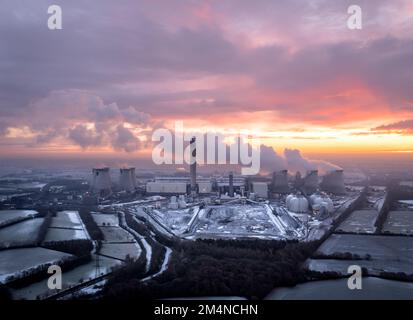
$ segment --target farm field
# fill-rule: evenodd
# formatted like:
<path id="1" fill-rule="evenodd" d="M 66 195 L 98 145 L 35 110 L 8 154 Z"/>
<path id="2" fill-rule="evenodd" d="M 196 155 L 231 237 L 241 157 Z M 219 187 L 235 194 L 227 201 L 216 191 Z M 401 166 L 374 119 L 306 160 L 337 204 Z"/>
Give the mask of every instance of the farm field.
<path id="1" fill-rule="evenodd" d="M 62 212 L 57 212 L 56 217 L 53 217 L 52 220 L 50 227 L 63 228 L 83 229 L 83 226 L 81 220 L 77 211 L 60 211 Z"/>
<path id="2" fill-rule="evenodd" d="M 87 235 L 83 229 L 72 229 L 52 228 L 48 228 L 46 236 L 43 242 L 60 241 L 79 240 L 84 239 L 88 239 Z"/>
<path id="3" fill-rule="evenodd" d="M 376 227 L 374 225 L 378 216 L 378 210 L 357 210 L 351 213 L 351 214 L 346 220 L 341 223 L 337 229 L 337 231 L 345 232 L 362 233 L 373 233 L 376 231 Z"/>
<path id="4" fill-rule="evenodd" d="M 72 257 L 72 255 L 61 252 L 38 247 L 34 248 L 20 248 L 16 249 L 4 250 L 0 251 L 0 281 L 10 275 L 26 270 L 28 270 L 37 266 L 45 264 L 51 264 L 60 261 L 61 259 L 68 258 Z"/>
<path id="5" fill-rule="evenodd" d="M 128 254 L 131 258 L 138 259 L 141 253 L 141 249 L 137 243 L 123 243 L 119 244 L 103 243 L 101 249 L 100 254 L 107 256 L 112 257 L 119 259 L 124 260 Z"/>
<path id="6" fill-rule="evenodd" d="M 390 211 L 388 215 L 387 219 L 383 226 L 382 232 L 385 233 L 401 235 L 413 235 L 413 211 Z"/>
<path id="7" fill-rule="evenodd" d="M 36 218 L 34 219 L 26 220 L 0 229 L 0 246 L 4 248 L 9 248 L 18 246 L 33 245 L 37 238 L 40 228 L 44 221 L 44 218 Z"/>
<path id="8" fill-rule="evenodd" d="M 106 242 L 133 242 L 135 241 L 132 235 L 131 235 L 120 227 L 102 227 L 101 229 L 104 235 L 104 238 Z"/>
<path id="9" fill-rule="evenodd" d="M 30 216 L 33 216 L 37 214 L 37 211 L 31 210 L 0 210 L 0 224 L 6 222 L 10 220 L 13 220 L 17 218 L 22 218 Z"/>
<path id="10" fill-rule="evenodd" d="M 108 214 L 96 213 L 92 213 L 92 216 L 98 226 L 119 226 L 119 222 L 118 215 L 116 214 Z"/>

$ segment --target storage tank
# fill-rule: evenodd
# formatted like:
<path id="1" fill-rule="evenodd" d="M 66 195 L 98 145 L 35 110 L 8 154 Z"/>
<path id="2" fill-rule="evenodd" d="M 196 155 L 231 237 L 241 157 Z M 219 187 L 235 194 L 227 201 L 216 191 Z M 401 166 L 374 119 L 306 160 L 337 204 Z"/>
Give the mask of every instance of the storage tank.
<path id="1" fill-rule="evenodd" d="M 295 196 L 289 198 L 287 204 L 287 208 L 290 212 L 297 213 L 307 213 L 309 210 L 309 204 L 307 199 L 302 195 L 293 195 Z"/>
<path id="2" fill-rule="evenodd" d="M 318 210 L 322 207 L 324 207 L 326 211 L 330 214 L 334 212 L 335 208 L 334 209 L 334 204 L 330 197 L 324 193 L 318 192 L 317 192 L 310 196 L 310 198 L 311 204 L 313 208 L 313 209 Z"/>

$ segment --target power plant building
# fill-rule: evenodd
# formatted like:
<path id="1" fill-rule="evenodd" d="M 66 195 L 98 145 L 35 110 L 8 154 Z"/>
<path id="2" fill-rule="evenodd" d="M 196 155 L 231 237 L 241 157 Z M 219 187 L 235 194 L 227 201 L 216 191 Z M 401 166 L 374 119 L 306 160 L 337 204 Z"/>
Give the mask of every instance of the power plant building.
<path id="1" fill-rule="evenodd" d="M 268 184 L 265 182 L 252 182 L 252 190 L 256 197 L 261 198 L 268 198 Z"/>
<path id="2" fill-rule="evenodd" d="M 147 182 L 146 187 L 146 192 L 150 194 L 186 194 L 188 186 L 188 178 L 181 178 L 175 177 L 173 178 L 157 178 L 153 181 Z"/>

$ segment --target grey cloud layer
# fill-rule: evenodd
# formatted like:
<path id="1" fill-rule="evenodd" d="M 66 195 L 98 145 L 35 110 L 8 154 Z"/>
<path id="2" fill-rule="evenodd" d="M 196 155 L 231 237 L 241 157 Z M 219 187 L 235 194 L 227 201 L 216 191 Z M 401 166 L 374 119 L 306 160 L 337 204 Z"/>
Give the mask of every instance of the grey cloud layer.
<path id="1" fill-rule="evenodd" d="M 216 22 L 189 27 L 184 22 L 198 19 L 192 15 L 199 3 L 192 1 L 53 1 L 62 5 L 64 13 L 64 30 L 55 32 L 47 30 L 46 25 L 48 1 L 7 1 L 1 4 L 0 22 L 0 134 L 8 127 L 25 125 L 39 132 L 38 141 L 44 143 L 62 134 L 83 147 L 101 144 L 106 139 L 100 135 L 106 130 L 94 130 L 76 122 L 83 121 L 95 123 L 96 129 L 109 120 L 114 136 L 111 143 L 115 146 L 122 145 L 125 151 L 139 148 L 139 142 L 132 139 L 130 130 L 121 125 L 126 120 L 139 126 L 148 125 L 152 116 L 163 117 L 185 115 L 190 107 L 194 116 L 233 111 L 276 110 L 286 116 L 296 117 L 305 114 L 308 118 L 326 120 L 317 113 L 317 109 L 330 108 L 321 101 L 312 101 L 302 105 L 255 104 L 235 82 L 227 88 L 198 89 L 178 88 L 173 92 L 153 93 L 120 88 L 131 83 L 135 85 L 177 80 L 195 80 L 210 76 L 246 76 L 255 84 L 251 89 L 296 93 L 318 88 L 336 81 L 340 90 L 351 86 L 350 79 L 355 79 L 384 98 L 390 107 L 397 111 L 402 110 L 413 111 L 413 66 L 413 40 L 409 37 L 389 35 L 392 21 L 388 30 L 375 19 L 370 21 L 376 28 L 374 39 L 365 38 L 323 42 L 318 41 L 327 30 L 314 35 L 314 39 L 293 54 L 286 45 L 281 44 L 249 49 L 226 34 L 237 20 L 240 30 L 281 28 L 290 38 L 304 41 L 306 23 L 313 30 L 314 26 L 333 25 L 330 19 L 346 8 L 347 1 L 277 1 L 219 1 L 211 5 L 217 16 Z M 399 9 L 404 1 L 387 1 L 360 1 L 369 18 L 390 9 Z M 205 105 L 205 100 L 214 96 L 214 102 Z M 83 94 L 73 94 L 81 89 Z"/>

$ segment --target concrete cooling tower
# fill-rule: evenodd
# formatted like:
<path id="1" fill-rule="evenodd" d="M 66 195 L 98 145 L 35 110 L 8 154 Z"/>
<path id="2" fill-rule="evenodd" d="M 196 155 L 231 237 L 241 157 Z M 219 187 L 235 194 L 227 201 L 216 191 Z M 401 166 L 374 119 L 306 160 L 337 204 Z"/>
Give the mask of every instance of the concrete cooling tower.
<path id="1" fill-rule="evenodd" d="M 318 189 L 319 185 L 318 174 L 318 170 L 312 170 L 308 171 L 306 176 L 304 179 L 304 188 L 307 194 L 312 193 L 313 193 Z"/>
<path id="2" fill-rule="evenodd" d="M 120 180 L 119 182 L 121 190 L 124 190 L 129 192 L 133 192 L 136 188 L 136 183 L 135 168 L 121 168 L 120 171 Z"/>
<path id="3" fill-rule="evenodd" d="M 91 188 L 92 192 L 101 196 L 105 196 L 111 194 L 111 181 L 109 173 L 109 168 L 105 167 L 107 168 L 94 168 L 92 171 L 92 183 Z"/>
<path id="4" fill-rule="evenodd" d="M 344 181 L 343 170 L 333 170 L 328 173 L 324 176 L 323 180 L 320 186 L 323 190 L 330 193 L 339 194 L 343 194 L 345 191 Z"/>
<path id="5" fill-rule="evenodd" d="M 289 192 L 288 179 L 288 172 L 287 170 L 283 170 L 281 171 L 275 172 L 273 173 L 272 182 L 272 192 L 275 193 L 287 193 Z"/>

